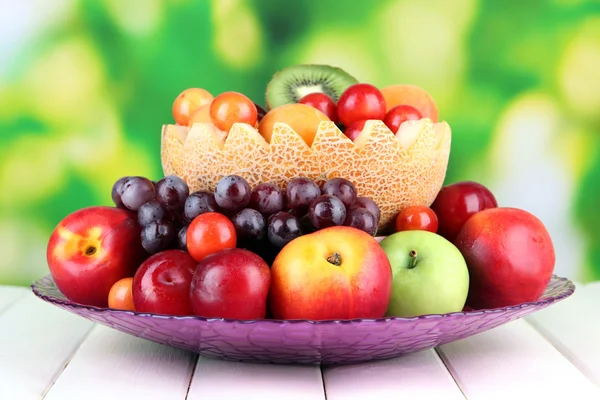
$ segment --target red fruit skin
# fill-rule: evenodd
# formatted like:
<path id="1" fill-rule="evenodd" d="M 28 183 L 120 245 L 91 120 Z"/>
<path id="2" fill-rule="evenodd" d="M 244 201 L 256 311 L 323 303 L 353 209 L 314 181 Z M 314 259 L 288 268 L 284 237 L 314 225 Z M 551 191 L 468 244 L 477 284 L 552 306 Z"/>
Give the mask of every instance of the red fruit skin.
<path id="1" fill-rule="evenodd" d="M 320 92 L 315 92 L 307 95 L 298 101 L 298 103 L 308 105 L 320 111 L 328 117 L 332 121 L 337 124 L 339 122 L 337 114 L 337 107 L 335 103 L 329 96 L 324 93 Z"/>
<path id="2" fill-rule="evenodd" d="M 421 113 L 415 108 L 409 105 L 399 105 L 390 109 L 385 116 L 383 120 L 384 124 L 396 135 L 401 124 L 408 120 L 420 120 L 422 117 Z"/>
<path id="3" fill-rule="evenodd" d="M 141 263 L 148 255 L 141 246 L 140 230 L 135 213 L 118 208 L 102 206 L 94 206 L 75 211 L 63 219 L 53 231 L 48 242 L 46 256 L 50 272 L 59 290 L 71 301 L 82 304 L 100 307 L 108 307 L 108 295 L 114 283 L 123 278 L 132 276 Z"/>
<path id="4" fill-rule="evenodd" d="M 196 261 L 200 261 L 208 255 L 226 248 L 235 248 L 237 245 L 237 235 L 234 225 L 228 217 L 220 213 L 214 212 L 209 212 L 198 215 L 189 225 L 186 234 L 186 245 L 189 253 Z"/>
<path id="5" fill-rule="evenodd" d="M 430 207 L 436 213 L 438 220 L 438 234 L 450 241 L 453 242 L 465 222 L 473 215 L 482 210 L 492 208 L 498 207 L 497 201 L 491 191 L 484 186 L 478 183 L 470 181 L 464 181 L 451 184 L 443 187 Z"/>
<path id="6" fill-rule="evenodd" d="M 187 252 L 180 250 L 167 250 L 155 254 L 150 257 L 140 266 L 133 279 L 133 300 L 136 311 L 170 315 L 192 315 L 192 310 L 189 298 L 189 292 L 192 279 L 197 263 Z"/>
<path id="7" fill-rule="evenodd" d="M 431 208 L 421 205 L 410 206 L 403 209 L 397 216 L 395 222 L 396 231 L 415 230 L 424 230 L 437 233 L 438 225 L 438 218 Z"/>
<path id="8" fill-rule="evenodd" d="M 256 254 L 244 249 L 236 248 L 222 250 L 205 257 L 198 265 L 194 274 L 189 292 L 192 309 L 194 315 L 210 318 L 219 318 L 249 320 L 265 318 L 267 309 L 267 298 L 271 280 L 271 273 L 269 267 L 263 259 Z"/>
<path id="9" fill-rule="evenodd" d="M 345 126 L 348 127 L 354 122 L 362 120 L 383 120 L 386 114 L 386 106 L 385 99 L 381 91 L 371 84 L 362 83 L 358 83 L 347 88 L 340 97 L 337 104 L 337 109 L 339 121 Z"/>
<path id="10" fill-rule="evenodd" d="M 475 309 L 505 307 L 538 300 L 546 288 L 551 278 L 555 264 L 555 251 L 550 235 L 541 221 L 529 212 L 516 208 L 503 207 L 486 209 L 472 216 L 463 226 L 454 243 L 461 252 L 466 260 L 470 276 L 470 284 L 467 305 Z"/>
<path id="11" fill-rule="evenodd" d="M 361 121 L 356 121 L 346 128 L 344 132 L 345 135 L 354 142 L 356 139 L 361 133 L 367 120 L 359 120 Z"/>

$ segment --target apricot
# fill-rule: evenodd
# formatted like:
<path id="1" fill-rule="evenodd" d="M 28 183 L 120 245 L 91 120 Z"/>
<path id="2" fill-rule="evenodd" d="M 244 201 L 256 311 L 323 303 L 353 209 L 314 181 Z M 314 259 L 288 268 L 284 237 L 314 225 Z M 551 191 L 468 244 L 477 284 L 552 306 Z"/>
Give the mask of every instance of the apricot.
<path id="1" fill-rule="evenodd" d="M 409 105 L 417 109 L 421 114 L 423 118 L 430 118 L 434 123 L 438 122 L 438 109 L 436 104 L 431 95 L 421 88 L 415 85 L 407 84 L 398 84 L 385 87 L 381 90 L 381 92 L 385 98 L 387 111 L 396 106 L 401 105 Z"/>
<path id="2" fill-rule="evenodd" d="M 275 108 L 269 111 L 263 118 L 259 124 L 258 130 L 265 140 L 270 143 L 270 141 L 275 123 L 280 122 L 288 125 L 306 142 L 308 146 L 311 146 L 319 126 L 322 121 L 331 121 L 325 114 L 315 108 L 304 104 L 296 103 L 292 104 L 286 104 Z"/>
<path id="3" fill-rule="evenodd" d="M 212 102 L 214 98 L 213 95 L 204 89 L 198 88 L 188 88 L 179 94 L 172 104 L 172 113 L 176 123 L 179 125 L 188 126 L 190 116 L 199 108 Z"/>

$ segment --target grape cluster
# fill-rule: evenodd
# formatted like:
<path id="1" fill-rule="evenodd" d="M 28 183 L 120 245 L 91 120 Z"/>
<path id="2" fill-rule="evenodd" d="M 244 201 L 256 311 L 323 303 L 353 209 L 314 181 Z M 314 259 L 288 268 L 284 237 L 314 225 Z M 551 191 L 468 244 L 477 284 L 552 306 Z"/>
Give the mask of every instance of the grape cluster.
<path id="1" fill-rule="evenodd" d="M 143 247 L 151 254 L 171 248 L 186 249 L 186 234 L 188 226 L 198 215 L 208 212 L 218 212 L 227 216 L 235 227 L 239 247 L 247 248 L 269 259 L 292 240 L 302 235 L 332 226 L 350 226 L 364 231 L 374 236 L 379 222 L 380 210 L 374 201 L 366 197 L 358 197 L 356 188 L 349 180 L 342 178 L 331 178 L 320 187 L 315 181 L 305 177 L 297 177 L 290 180 L 284 189 L 271 182 L 261 183 L 252 189 L 245 179 L 237 175 L 230 175 L 222 178 L 217 184 L 213 193 L 205 191 L 189 192 L 189 188 L 183 179 L 176 176 L 167 176 L 157 182 L 141 177 L 123 177 L 114 184 L 111 195 L 116 206 L 136 212 L 142 229 L 141 240 Z"/>

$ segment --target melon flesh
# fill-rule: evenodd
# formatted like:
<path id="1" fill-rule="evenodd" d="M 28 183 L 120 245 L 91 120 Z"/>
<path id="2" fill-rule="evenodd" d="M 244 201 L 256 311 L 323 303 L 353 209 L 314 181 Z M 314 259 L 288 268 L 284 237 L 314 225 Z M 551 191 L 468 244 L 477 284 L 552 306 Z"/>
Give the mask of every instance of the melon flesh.
<path id="1" fill-rule="evenodd" d="M 397 137 L 379 120 L 368 121 L 359 137 L 353 143 L 330 121 L 322 122 L 310 148 L 300 136 L 284 123 L 275 123 L 270 143 L 266 142 L 255 128 L 246 124 L 234 124 L 227 136 L 210 124 L 195 124 L 192 128 L 175 125 L 164 125 L 162 130 L 161 151 L 162 168 L 165 175 L 175 174 L 183 178 L 188 184 L 191 192 L 199 190 L 213 191 L 218 181 L 226 175 L 236 174 L 245 178 L 252 187 L 264 182 L 273 182 L 284 189 L 291 178 L 305 175 L 321 184 L 332 177 L 344 177 L 354 183 L 360 196 L 371 197 L 381 209 L 380 231 L 384 231 L 391 226 L 396 215 L 404 208 L 411 205 L 431 205 L 443 184 L 446 174 L 451 142 L 451 129 L 446 122 L 433 123 L 429 118 L 413 121 L 402 123 Z"/>

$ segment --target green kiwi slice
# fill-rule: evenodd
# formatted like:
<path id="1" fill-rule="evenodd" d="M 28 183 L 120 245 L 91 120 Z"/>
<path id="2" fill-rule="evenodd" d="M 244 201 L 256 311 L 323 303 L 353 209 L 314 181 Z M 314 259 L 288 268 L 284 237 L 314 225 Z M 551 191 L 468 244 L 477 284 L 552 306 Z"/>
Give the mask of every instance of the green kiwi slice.
<path id="1" fill-rule="evenodd" d="M 269 110 L 285 104 L 296 103 L 307 94 L 315 92 L 322 92 L 326 94 L 330 97 L 337 103 L 340 96 L 349 86 L 358 83 L 358 80 L 340 68 L 327 65 L 309 64 L 300 64 L 283 69 L 275 74 L 267 86 L 266 95 L 266 104 Z"/>

